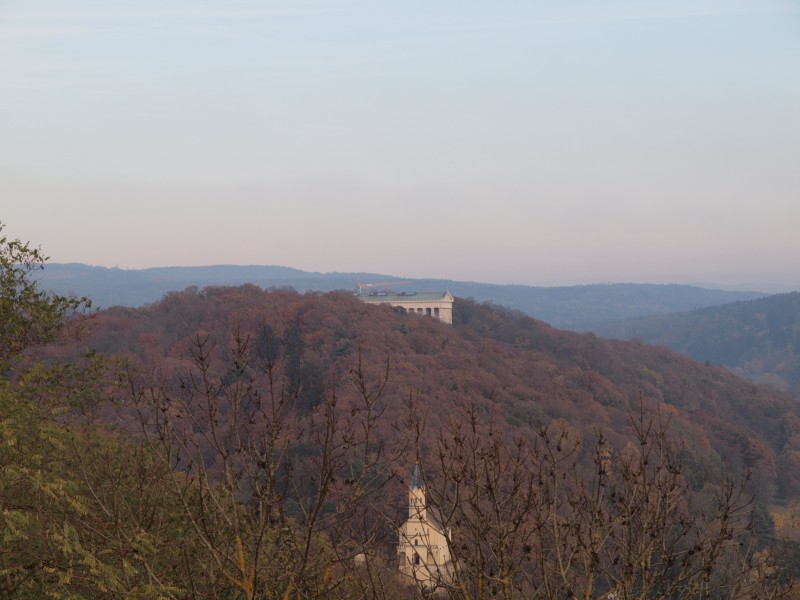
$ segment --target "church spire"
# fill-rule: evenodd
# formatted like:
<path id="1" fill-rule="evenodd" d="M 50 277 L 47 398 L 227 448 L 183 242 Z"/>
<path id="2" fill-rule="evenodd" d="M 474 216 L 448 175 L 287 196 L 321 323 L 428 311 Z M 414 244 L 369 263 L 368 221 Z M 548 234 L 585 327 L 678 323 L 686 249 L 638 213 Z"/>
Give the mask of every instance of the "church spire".
<path id="1" fill-rule="evenodd" d="M 412 477 L 410 488 L 413 489 L 422 489 L 424 486 L 420 472 L 419 464 L 417 463 L 415 466 L 414 471 Z"/>

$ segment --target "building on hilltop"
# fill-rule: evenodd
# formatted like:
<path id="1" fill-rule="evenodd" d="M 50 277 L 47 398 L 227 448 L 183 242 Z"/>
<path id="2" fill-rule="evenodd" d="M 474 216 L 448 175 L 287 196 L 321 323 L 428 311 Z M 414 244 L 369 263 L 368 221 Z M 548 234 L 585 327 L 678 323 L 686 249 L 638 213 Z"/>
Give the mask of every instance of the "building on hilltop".
<path id="1" fill-rule="evenodd" d="M 378 292 L 372 292 L 357 295 L 365 303 L 386 304 L 403 309 L 407 312 L 431 316 L 447 324 L 452 324 L 453 316 L 453 304 L 454 298 L 449 292 L 402 292 L 398 293 Z"/>
<path id="2" fill-rule="evenodd" d="M 402 582 L 415 584 L 426 589 L 433 589 L 451 582 L 453 575 L 453 564 L 450 553 L 450 531 L 442 526 L 440 512 L 434 507 L 428 506 L 425 490 L 425 485 L 420 473 L 419 465 L 416 464 L 409 489 L 409 517 L 400 528 L 398 549 L 399 561 L 399 574 Z"/>

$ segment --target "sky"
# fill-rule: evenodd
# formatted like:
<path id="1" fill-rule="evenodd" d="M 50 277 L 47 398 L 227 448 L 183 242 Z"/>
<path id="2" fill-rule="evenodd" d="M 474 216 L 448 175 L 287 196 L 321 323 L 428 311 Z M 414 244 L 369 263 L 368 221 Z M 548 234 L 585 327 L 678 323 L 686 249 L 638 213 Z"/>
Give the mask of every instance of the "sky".
<path id="1" fill-rule="evenodd" d="M 542 285 L 624 282 L 800 285 L 800 0 L 366 0 L 0 0 L 0 216 L 5 235 L 39 244 L 52 261 L 132 268 L 221 264 L 271 264 L 313 271 L 369 272 L 408 277 Z"/>

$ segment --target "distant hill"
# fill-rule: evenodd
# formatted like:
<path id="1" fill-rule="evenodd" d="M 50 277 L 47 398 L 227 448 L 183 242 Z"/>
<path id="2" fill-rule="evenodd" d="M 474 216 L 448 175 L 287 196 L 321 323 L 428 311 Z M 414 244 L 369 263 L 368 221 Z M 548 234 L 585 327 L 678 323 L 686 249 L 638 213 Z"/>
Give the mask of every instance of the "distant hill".
<path id="1" fill-rule="evenodd" d="M 433 279 L 419 279 L 390 289 L 424 291 L 448 290 L 456 296 L 507 306 L 560 328 L 584 330 L 595 324 L 643 316 L 689 311 L 698 308 L 763 297 L 764 293 L 720 290 L 686 285 L 612 284 L 554 287 L 540 287 L 517 285 L 501 285 Z M 38 274 L 43 287 L 64 294 L 88 295 L 98 307 L 123 306 L 135 307 L 155 302 L 171 291 L 180 291 L 192 286 L 200 287 L 252 283 L 263 288 L 290 287 L 300 292 L 313 291 L 355 290 L 357 280 L 364 282 L 401 281 L 398 277 L 367 273 L 314 273 L 281 266 L 240 266 L 224 265 L 197 267 L 169 267 L 132 270 L 57 263 L 47 265 L 45 270 Z"/>
<path id="2" fill-rule="evenodd" d="M 389 442 L 396 434 L 395 426 L 402 421 L 410 394 L 432 410 L 425 410 L 426 432 L 435 432 L 445 425 L 448 416 L 471 405 L 481 407 L 481 415 L 495 414 L 509 427 L 508 436 L 531 435 L 541 426 L 564 422 L 589 441 L 600 427 L 618 449 L 632 443 L 629 413 L 638 410 L 641 391 L 649 412 L 659 403 L 686 449 L 686 475 L 696 487 L 719 478 L 726 472 L 753 471 L 752 491 L 768 502 L 777 489 L 786 499 L 800 495 L 800 404 L 776 390 L 745 382 L 720 367 L 708 366 L 663 348 L 558 330 L 513 310 L 456 299 L 452 328 L 432 319 L 363 303 L 348 293 L 300 294 L 287 290 L 266 292 L 253 285 L 169 293 L 163 300 L 140 308 L 115 307 L 95 314 L 89 334 L 70 352 L 81 353 L 88 349 L 125 356 L 144 373 L 156 373 L 169 382 L 187 373 L 193 338 L 208 339 L 220 361 L 230 359 L 228 338 L 235 329 L 250 333 L 254 346 L 276 355 L 298 379 L 301 411 L 308 415 L 320 401 L 320 391 L 336 386 L 344 395 L 353 365 L 362 359 L 369 373 L 376 374 L 389 360 L 390 378 L 385 390 L 386 420 L 380 435 Z M 230 373 L 221 365 L 220 378 Z"/>
<path id="3" fill-rule="evenodd" d="M 663 345 L 696 359 L 727 367 L 740 375 L 755 381 L 771 384 L 781 389 L 800 388 L 800 294 L 796 292 L 776 295 L 760 299 L 701 309 L 686 313 L 641 318 L 593 327 L 595 333 L 604 337 L 620 339 L 638 339 L 648 343 Z"/>

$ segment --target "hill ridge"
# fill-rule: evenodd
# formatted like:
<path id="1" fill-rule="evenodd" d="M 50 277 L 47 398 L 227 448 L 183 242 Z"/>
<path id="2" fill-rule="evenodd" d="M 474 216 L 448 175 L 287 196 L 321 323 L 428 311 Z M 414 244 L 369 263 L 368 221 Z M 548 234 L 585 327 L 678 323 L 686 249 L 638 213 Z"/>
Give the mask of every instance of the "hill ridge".
<path id="1" fill-rule="evenodd" d="M 490 302 L 520 310 L 531 316 L 562 328 L 586 330 L 595 324 L 639 316 L 677 312 L 739 300 L 763 297 L 765 293 L 715 290 L 684 284 L 639 284 L 625 283 L 546 287 L 511 284 L 491 284 L 440 279 L 413 279 L 411 285 L 426 290 L 448 290 L 456 296 L 470 297 L 480 302 Z M 36 275 L 42 286 L 58 293 L 71 293 L 91 296 L 96 306 L 139 306 L 158 301 L 164 294 L 194 286 L 254 284 L 263 287 L 291 287 L 301 292 L 312 291 L 355 290 L 356 280 L 401 281 L 401 277 L 370 273 L 308 272 L 288 267 L 264 265 L 217 265 L 206 267 L 160 267 L 138 270 L 88 266 L 77 263 L 52 263 Z"/>

